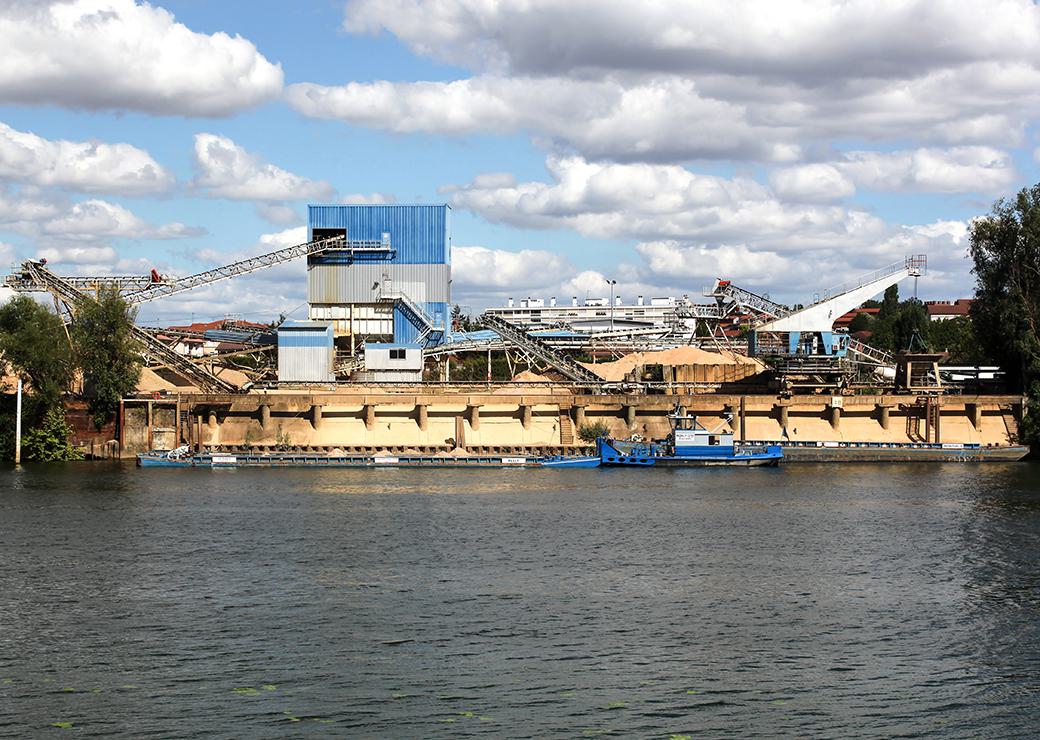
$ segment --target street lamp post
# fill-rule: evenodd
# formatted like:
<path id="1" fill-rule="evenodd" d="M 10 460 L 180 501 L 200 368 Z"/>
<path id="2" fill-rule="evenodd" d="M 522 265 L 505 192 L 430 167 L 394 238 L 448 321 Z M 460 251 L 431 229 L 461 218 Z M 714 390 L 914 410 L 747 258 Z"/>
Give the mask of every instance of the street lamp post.
<path id="1" fill-rule="evenodd" d="M 614 328 L 614 291 L 617 281 L 615 280 L 607 279 L 606 281 L 610 286 L 610 331 L 613 332 Z"/>

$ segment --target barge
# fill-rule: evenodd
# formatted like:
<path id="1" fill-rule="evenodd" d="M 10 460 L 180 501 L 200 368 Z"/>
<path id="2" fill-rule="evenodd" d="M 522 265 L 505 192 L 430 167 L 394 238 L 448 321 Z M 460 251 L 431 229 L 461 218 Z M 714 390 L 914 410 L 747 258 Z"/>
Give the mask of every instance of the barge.
<path id="1" fill-rule="evenodd" d="M 192 452 L 185 446 L 171 451 L 153 451 L 137 455 L 137 466 L 142 467 L 184 468 L 295 467 L 308 467 L 419 468 L 526 468 L 537 467 L 560 468 L 582 468 L 597 467 L 601 461 L 595 456 L 573 456 L 477 455 L 455 456 L 403 454 L 397 455 L 338 454 L 334 452 L 269 451 L 261 452 L 248 451 L 238 452 L 210 451 Z"/>
<path id="2" fill-rule="evenodd" d="M 597 452 L 601 466 L 713 467 L 718 466 L 741 467 L 777 466 L 784 456 L 781 446 L 774 444 L 735 444 L 733 431 L 709 430 L 699 423 L 695 416 L 684 415 L 678 408 L 668 417 L 673 429 L 664 441 L 656 442 L 634 439 L 621 441 L 602 437 L 597 439 Z"/>

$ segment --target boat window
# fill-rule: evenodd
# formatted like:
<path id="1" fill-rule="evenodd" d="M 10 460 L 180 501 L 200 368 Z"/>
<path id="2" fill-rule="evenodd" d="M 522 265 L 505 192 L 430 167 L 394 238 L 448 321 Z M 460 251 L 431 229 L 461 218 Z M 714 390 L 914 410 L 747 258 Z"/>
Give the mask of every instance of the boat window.
<path id="1" fill-rule="evenodd" d="M 718 445 L 719 443 L 719 437 L 715 435 L 710 435 L 709 438 L 709 445 Z"/>

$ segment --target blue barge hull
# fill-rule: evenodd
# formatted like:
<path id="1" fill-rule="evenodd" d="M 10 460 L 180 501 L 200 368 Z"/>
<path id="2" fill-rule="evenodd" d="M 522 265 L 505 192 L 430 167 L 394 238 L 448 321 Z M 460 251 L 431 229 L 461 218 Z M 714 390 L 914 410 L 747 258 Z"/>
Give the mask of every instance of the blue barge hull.
<path id="1" fill-rule="evenodd" d="M 454 457 L 423 455 L 376 456 L 372 455 L 341 455 L 318 453 L 280 452 L 259 453 L 251 452 L 210 452 L 179 454 L 157 451 L 137 455 L 137 466 L 142 467 L 188 468 L 289 467 L 331 467 L 335 468 L 354 467 L 377 468 L 508 468 L 527 467 L 584 468 L 599 467 L 599 457 L 583 456 L 466 456 Z"/>
<path id="2" fill-rule="evenodd" d="M 620 444 L 610 439 L 599 438 L 596 446 L 602 466 L 665 467 L 750 467 L 777 466 L 785 456 L 779 445 L 768 445 L 757 447 L 726 446 L 720 447 L 682 447 L 683 454 L 669 454 L 669 449 L 665 446 L 652 443 L 632 444 Z"/>

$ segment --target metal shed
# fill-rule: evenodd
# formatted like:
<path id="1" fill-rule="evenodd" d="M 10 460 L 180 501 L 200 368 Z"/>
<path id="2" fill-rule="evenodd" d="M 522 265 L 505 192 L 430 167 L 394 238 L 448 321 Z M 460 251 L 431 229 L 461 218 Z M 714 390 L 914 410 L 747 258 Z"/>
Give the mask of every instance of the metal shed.
<path id="1" fill-rule="evenodd" d="M 287 322 L 278 328 L 278 382 L 331 382 L 335 381 L 334 366 L 334 346 L 333 329 L 331 324 L 315 321 L 296 321 Z"/>

